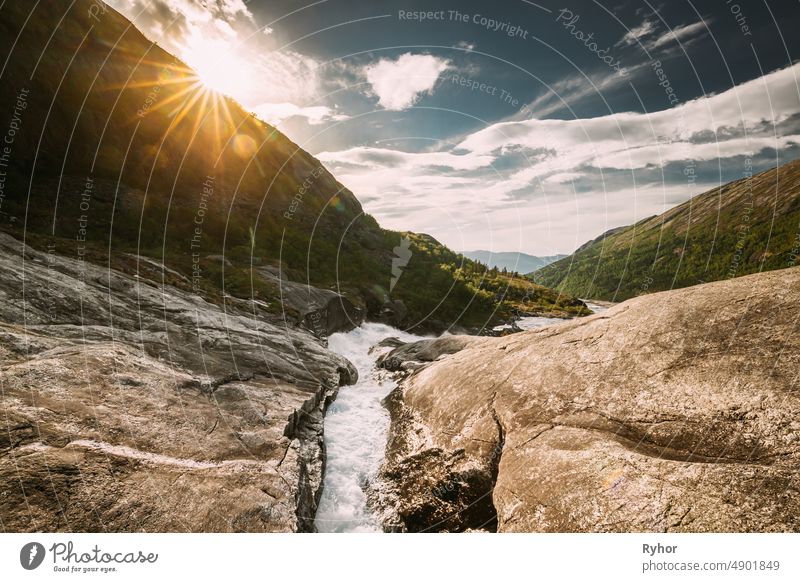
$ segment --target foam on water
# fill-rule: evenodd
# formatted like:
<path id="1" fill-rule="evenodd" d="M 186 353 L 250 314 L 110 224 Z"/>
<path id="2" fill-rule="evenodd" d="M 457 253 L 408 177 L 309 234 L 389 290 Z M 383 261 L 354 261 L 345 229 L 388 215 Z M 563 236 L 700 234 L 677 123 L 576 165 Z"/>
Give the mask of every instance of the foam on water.
<path id="1" fill-rule="evenodd" d="M 359 378 L 355 385 L 342 387 L 326 413 L 324 431 L 327 459 L 322 498 L 316 516 L 316 526 L 319 532 L 382 532 L 379 522 L 368 510 L 364 490 L 365 484 L 376 475 L 383 460 L 390 418 L 380 402 L 397 385 L 391 379 L 377 380 L 374 372 L 376 359 L 391 348 L 372 348 L 385 338 L 396 337 L 405 342 L 414 341 L 422 338 L 383 324 L 366 323 L 351 332 L 332 334 L 329 339 L 329 349 L 347 358 L 357 367 Z M 565 320 L 543 317 L 522 317 L 516 324 L 524 330 L 560 323 Z M 586 303 L 595 312 L 605 311 L 604 307 L 594 304 Z"/>
<path id="2" fill-rule="evenodd" d="M 584 300 L 584 302 L 588 308 L 592 310 L 594 314 L 603 312 L 609 309 L 608 307 L 597 304 L 590 301 Z"/>
<path id="3" fill-rule="evenodd" d="M 345 357 L 353 363 L 358 370 L 359 378 L 355 385 L 342 387 L 326 413 L 324 431 L 327 459 L 322 498 L 316 516 L 316 525 L 319 532 L 369 532 L 382 531 L 377 519 L 369 512 L 363 488 L 367 481 L 375 476 L 383 459 L 389 426 L 389 414 L 380 402 L 396 385 L 390 378 L 379 382 L 373 373 L 376 359 L 391 348 L 376 348 L 370 354 L 370 349 L 385 338 L 396 337 L 405 342 L 423 339 L 383 324 L 366 323 L 351 332 L 332 334 L 329 339 L 329 349 Z"/>

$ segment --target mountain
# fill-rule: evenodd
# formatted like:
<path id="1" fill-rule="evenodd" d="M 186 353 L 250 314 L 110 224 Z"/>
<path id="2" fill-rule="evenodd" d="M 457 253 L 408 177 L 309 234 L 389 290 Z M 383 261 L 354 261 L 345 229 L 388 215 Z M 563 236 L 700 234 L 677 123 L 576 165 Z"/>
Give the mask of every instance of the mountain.
<path id="1" fill-rule="evenodd" d="M 504 275 L 461 256 L 427 235 L 384 230 L 314 157 L 229 99 L 205 90 L 188 67 L 142 36 L 125 18 L 96 0 L 70 2 L 5 2 L 0 10 L 0 55 L 5 65 L 0 110 L 8 113 L 0 156 L 0 418 L 0 529 L 8 531 L 313 531 L 326 461 L 322 417 L 342 385 L 355 383 L 358 372 L 348 360 L 327 349 L 326 337 L 371 317 L 420 330 L 462 329 L 473 333 L 527 311 L 564 315 L 587 315 L 584 303 L 521 278 Z"/>
<path id="2" fill-rule="evenodd" d="M 618 301 L 649 292 L 681 287 L 794 265 L 800 252 L 800 159 L 703 193 L 660 215 L 645 219 L 633 225 L 614 229 L 579 248 L 575 253 L 536 272 L 533 278 L 539 283 L 581 297 Z"/>
<path id="3" fill-rule="evenodd" d="M 7 2 L 0 13 L 0 54 L 5 55 L 0 111 L 8 112 L 14 124 L 13 143 L 2 159 L 3 195 L 0 207 L 0 228 L 37 248 L 110 266 L 130 274 L 165 281 L 219 303 L 225 295 L 257 300 L 293 322 L 305 322 L 308 311 L 300 301 L 283 301 L 287 293 L 300 293 L 303 285 L 331 291 L 349 303 L 343 322 L 351 327 L 365 316 L 420 331 L 456 328 L 478 331 L 514 317 L 514 309 L 476 283 L 474 275 L 487 270 L 437 243 L 381 228 L 353 195 L 313 157 L 281 133 L 247 112 L 235 101 L 206 89 L 188 66 L 146 38 L 124 17 L 98 0 L 78 0 L 72 4 Z M 154 274 L 144 267 L 144 258 L 152 259 L 165 268 Z M 543 311 L 559 304 L 563 296 L 553 292 Z M 296 282 L 300 287 L 283 289 L 283 281 Z"/>
<path id="4" fill-rule="evenodd" d="M 466 257 L 491 267 L 495 267 L 499 269 L 505 269 L 510 272 L 527 273 L 531 273 L 553 262 L 563 258 L 567 255 L 556 255 L 539 257 L 520 252 L 494 252 L 483 250 L 477 250 L 475 251 L 466 251 L 461 253 Z"/>
<path id="5" fill-rule="evenodd" d="M 379 479 L 370 482 L 369 496 L 381 511 L 385 529 L 396 531 L 605 532 L 800 532 L 800 485 L 795 478 L 800 460 L 798 446 L 800 394 L 795 387 L 800 361 L 800 337 L 796 330 L 796 315 L 800 307 L 800 266 L 634 298 L 595 316 L 499 338 L 449 336 L 400 346 L 381 360 L 388 369 L 404 369 L 411 374 L 386 398 L 392 419 L 386 457 Z"/>

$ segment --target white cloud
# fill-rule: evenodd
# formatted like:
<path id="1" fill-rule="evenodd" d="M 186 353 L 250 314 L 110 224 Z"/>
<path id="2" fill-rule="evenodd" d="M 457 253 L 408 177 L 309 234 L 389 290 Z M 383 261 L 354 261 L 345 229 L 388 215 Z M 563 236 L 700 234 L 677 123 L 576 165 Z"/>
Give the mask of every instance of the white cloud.
<path id="1" fill-rule="evenodd" d="M 635 44 L 645 38 L 649 36 L 656 31 L 657 27 L 655 20 L 650 17 L 646 17 L 644 21 L 640 25 L 628 30 L 628 31 L 616 44 L 616 46 L 630 46 Z"/>
<path id="2" fill-rule="evenodd" d="M 561 172 L 550 175 L 546 180 L 547 182 L 555 184 L 568 183 L 578 179 L 585 176 L 585 174 L 578 172 Z"/>
<path id="3" fill-rule="evenodd" d="M 596 167 L 615 169 L 628 170 L 645 167 L 649 164 L 664 165 L 689 159 L 700 162 L 729 158 L 744 155 L 753 155 L 768 148 L 781 150 L 792 144 L 800 144 L 800 135 L 775 137 L 771 136 L 745 137 L 729 139 L 723 141 L 693 144 L 687 148 L 685 143 L 680 147 L 674 147 L 670 144 L 652 145 L 631 148 L 626 150 L 600 154 L 593 162 Z"/>
<path id="4" fill-rule="evenodd" d="M 282 103 L 264 103 L 254 108 L 253 111 L 259 118 L 266 122 L 277 126 L 284 120 L 297 117 L 303 118 L 311 125 L 318 125 L 330 121 L 338 121 L 348 119 L 347 115 L 340 114 L 336 113 L 334 109 L 326 106 L 315 106 L 301 107 L 292 103 L 284 102 Z"/>
<path id="5" fill-rule="evenodd" d="M 383 108 L 391 110 L 401 110 L 409 108 L 419 99 L 420 95 L 426 92 L 431 92 L 439 77 L 449 66 L 449 61 L 430 55 L 405 53 L 395 60 L 383 59 L 364 68 L 363 74 L 370 86 L 373 93 L 378 97 L 379 103 Z"/>
<path id="6" fill-rule="evenodd" d="M 319 62 L 312 57 L 281 47 L 271 28 L 261 28 L 243 0 L 206 0 L 199 2 L 192 0 L 110 0 L 111 5 L 127 16 L 148 37 L 179 57 L 196 70 L 208 85 L 230 95 L 251 111 L 256 111 L 273 121 L 294 116 L 304 117 L 312 124 L 340 118 L 337 114 L 319 102 L 324 81 Z"/>
<path id="7" fill-rule="evenodd" d="M 535 151 L 546 144 L 549 154 L 523 171 L 528 179 L 554 172 L 563 172 L 584 165 L 600 168 L 637 168 L 685 159 L 710 159 L 714 157 L 728 157 L 736 152 L 758 151 L 771 144 L 767 136 L 755 136 L 745 139 L 744 128 L 752 129 L 764 123 L 779 123 L 800 110 L 797 76 L 800 71 L 799 64 L 766 75 L 716 95 L 695 99 L 674 108 L 646 114 L 627 112 L 586 119 L 562 120 L 529 120 L 498 123 L 470 135 L 458 145 L 458 149 L 478 154 L 497 154 L 510 146 Z M 711 136 L 716 134 L 719 143 L 699 143 L 704 131 Z M 734 137 L 741 138 L 727 146 L 721 145 Z M 780 147 L 783 142 L 772 137 L 775 147 Z"/>
<path id="8" fill-rule="evenodd" d="M 662 35 L 648 43 L 647 48 L 651 50 L 677 41 L 684 42 L 701 32 L 706 30 L 706 22 L 701 21 L 676 27 L 666 32 Z"/>
<path id="9" fill-rule="evenodd" d="M 291 51 L 270 50 L 253 56 L 253 69 L 251 74 L 258 77 L 262 80 L 252 92 L 246 103 L 255 105 L 267 102 L 273 102 L 277 103 L 285 101 L 303 105 L 317 101 L 323 93 L 323 81 L 319 63 L 314 58 Z"/>
<path id="10" fill-rule="evenodd" d="M 109 0 L 110 5 L 124 14 L 147 36 L 178 55 L 183 56 L 189 39 L 193 37 L 205 38 L 211 41 L 235 41 L 238 34 L 245 31 L 252 32 L 256 29 L 254 17 L 242 0 L 207 0 L 201 3 L 190 0 Z"/>
<path id="11" fill-rule="evenodd" d="M 738 164 L 742 155 L 772 148 L 779 150 L 800 142 L 800 132 L 788 117 L 800 114 L 799 64 L 719 93 L 650 114 L 623 112 L 586 119 L 541 119 L 565 106 L 630 80 L 617 75 L 588 76 L 579 75 L 553 83 L 552 90 L 531 103 L 525 115 L 499 122 L 464 137 L 456 145 L 432 152 L 403 152 L 380 147 L 357 147 L 319 153 L 319 157 L 386 227 L 427 231 L 456 248 L 491 248 L 549 254 L 568 251 L 606 230 L 659 212 L 715 185 L 708 179 L 688 185 L 683 176 L 662 180 L 659 166 L 675 171 L 675 163 L 690 158 L 704 168 Z M 314 57 L 279 48 L 278 35 L 261 32 L 243 0 L 131 0 L 112 0 L 113 5 L 130 17 L 151 38 L 189 62 L 206 53 L 217 54 L 234 71 L 228 52 L 247 67 L 249 86 L 246 98 L 234 97 L 273 123 L 292 118 L 303 118 L 310 124 L 326 123 L 344 117 L 320 97 L 333 79 Z M 451 63 L 435 56 L 407 53 L 394 60 L 384 59 L 365 67 L 336 71 L 350 83 L 366 80 L 382 108 L 393 110 L 407 109 L 432 90 Z M 663 34 L 647 18 L 619 41 L 631 45 L 637 39 L 647 47 L 659 49 L 659 58 L 682 43 L 702 38 L 703 22 L 687 24 Z M 644 77 L 652 72 L 645 63 L 628 70 Z M 772 124 L 785 123 L 774 136 Z"/>
<path id="12" fill-rule="evenodd" d="M 647 67 L 646 63 L 625 68 L 628 75 L 609 74 L 605 71 L 594 73 L 575 73 L 550 84 L 543 93 L 525 106 L 517 116 L 519 118 L 542 118 L 571 107 L 587 97 L 598 95 L 629 83 L 637 75 Z"/>
<path id="13" fill-rule="evenodd" d="M 567 252 L 604 231 L 660 212 L 718 184 L 712 181 L 687 182 L 684 175 L 662 177 L 661 167 L 674 171 L 685 160 L 694 160 L 699 167 L 715 168 L 727 162 L 731 168 L 745 155 L 754 156 L 770 148 L 780 151 L 800 141 L 788 118 L 800 114 L 800 94 L 797 83 L 800 64 L 768 74 L 716 95 L 699 98 L 670 109 L 646 114 L 626 112 L 578 120 L 538 119 L 500 122 L 467 136 L 455 146 L 443 151 L 412 153 L 380 148 L 362 147 L 320 154 L 320 159 L 364 201 L 365 208 L 388 227 L 427 231 L 456 248 L 492 247 L 507 250 Z M 790 131 L 775 136 L 773 125 L 783 122 Z"/>
<path id="14" fill-rule="evenodd" d="M 357 165 L 367 168 L 377 168 L 387 166 L 403 171 L 424 171 L 436 168 L 444 168 L 450 170 L 473 170 L 486 167 L 494 160 L 494 156 L 489 155 L 461 154 L 455 154 L 447 152 L 425 152 L 419 153 L 380 148 L 356 147 L 338 152 L 322 152 L 317 156 L 321 161 L 330 163 L 334 165 L 339 164 Z"/>

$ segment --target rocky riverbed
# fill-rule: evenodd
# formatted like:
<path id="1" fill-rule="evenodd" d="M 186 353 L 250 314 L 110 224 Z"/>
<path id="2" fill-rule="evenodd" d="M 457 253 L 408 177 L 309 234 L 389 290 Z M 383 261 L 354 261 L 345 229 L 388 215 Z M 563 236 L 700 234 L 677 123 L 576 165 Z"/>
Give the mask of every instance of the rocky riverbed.
<path id="1" fill-rule="evenodd" d="M 402 346 L 382 359 L 385 366 L 409 377 L 387 398 L 391 424 L 386 460 L 368 495 L 388 531 L 604 532 L 608 531 L 699 532 L 800 531 L 800 393 L 797 385 L 800 356 L 797 316 L 800 306 L 800 267 L 635 298 L 594 316 L 500 338 L 450 337 Z"/>
<path id="2" fill-rule="evenodd" d="M 326 349 L 312 333 L 285 324 L 260 311 L 257 304 L 230 299 L 222 307 L 171 286 L 28 247 L 8 235 L 0 234 L 0 499 L 1 530 L 14 531 L 311 531 L 321 491 L 324 462 L 322 423 L 324 410 L 342 384 L 356 382 L 357 371 L 346 359 Z"/>
<path id="3" fill-rule="evenodd" d="M 221 306 L 156 280 L 152 259 L 137 277 L 30 247 L 0 233 L 0 528 L 6 531 L 316 531 L 315 517 L 325 530 L 452 531 L 800 531 L 800 498 L 796 476 L 800 463 L 800 399 L 796 386 L 800 360 L 796 321 L 800 298 L 799 267 L 632 299 L 595 315 L 501 337 L 450 336 L 416 341 L 409 335 L 370 353 L 369 346 L 397 330 L 377 324 L 362 326 L 328 348 L 318 336 L 355 325 L 361 315 L 331 293 L 298 288 L 293 309 L 325 327 L 305 329 L 282 321 L 258 304 L 229 298 Z M 356 360 L 364 378 L 341 399 L 331 418 L 329 475 L 323 433 L 323 415 L 342 385 L 358 382 L 358 370 L 344 356 Z M 385 459 L 386 421 L 378 404 L 397 379 L 402 383 L 385 398 L 390 418 Z M 376 360 L 384 376 L 371 376 Z M 333 302 L 345 307 L 324 313 Z"/>

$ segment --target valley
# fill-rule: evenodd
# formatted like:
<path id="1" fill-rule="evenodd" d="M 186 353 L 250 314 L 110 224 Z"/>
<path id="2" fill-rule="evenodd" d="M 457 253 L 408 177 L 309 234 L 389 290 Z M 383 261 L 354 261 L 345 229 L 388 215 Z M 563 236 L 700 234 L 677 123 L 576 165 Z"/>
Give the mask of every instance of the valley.
<path id="1" fill-rule="evenodd" d="M 445 46 L 425 44 L 362 50 L 324 18 L 322 30 L 291 37 L 295 20 L 323 13 L 334 3 L 318 2 L 261 23 L 275 6 L 250 2 L 141 4 L 79 0 L 72 2 L 0 2 L 2 148 L 0 152 L 0 532 L 247 532 L 251 533 L 512 532 L 800 532 L 800 425 L 798 308 L 800 303 L 800 173 L 789 79 L 796 63 L 724 84 L 664 109 L 645 89 L 615 111 L 581 109 L 586 78 L 610 94 L 622 87 L 613 72 L 560 78 L 532 92 L 519 66 L 482 51 L 499 30 L 505 42 L 529 41 L 528 30 L 478 14 L 473 24 L 500 23 L 477 46 L 460 35 Z M 627 59 L 642 39 L 655 54 L 680 36 L 649 38 L 660 25 L 646 18 L 612 45 Z M 464 101 L 480 74 L 509 85 L 501 95 L 530 95 L 506 112 L 483 90 L 476 112 Z M 596 43 L 572 42 L 578 15 L 564 8 L 553 29 L 580 52 Z M 754 84 L 775 87 L 777 110 L 769 121 Z M 681 164 L 692 168 L 689 194 L 671 184 Z M 387 25 L 395 20 L 389 12 L 341 22 Z M 709 129 L 699 111 L 704 101 L 723 120 Z M 745 177 L 722 179 L 745 156 Z M 756 153 L 742 153 L 749 128 Z M 337 41 L 337 54 L 311 54 Z M 676 28 L 681 35 L 695 34 L 697 23 Z M 435 101 L 442 92 L 463 108 Z M 220 63 L 215 53 L 238 42 Z"/>

